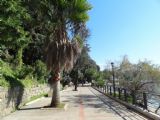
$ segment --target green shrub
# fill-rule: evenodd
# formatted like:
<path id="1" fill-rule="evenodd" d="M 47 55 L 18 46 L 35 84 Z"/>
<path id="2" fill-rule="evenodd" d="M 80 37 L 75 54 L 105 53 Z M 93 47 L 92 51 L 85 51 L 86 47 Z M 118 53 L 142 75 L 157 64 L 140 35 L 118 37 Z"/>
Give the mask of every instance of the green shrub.
<path id="1" fill-rule="evenodd" d="M 35 64 L 35 67 L 34 74 L 37 79 L 37 80 L 39 83 L 43 83 L 46 82 L 46 77 L 47 79 L 48 74 L 46 66 L 42 61 L 38 60 L 37 60 Z"/>
<path id="2" fill-rule="evenodd" d="M 7 87 L 11 86 L 10 85 L 9 82 L 4 78 L 7 76 L 13 77 L 13 71 L 8 63 L 3 62 L 5 61 L 0 60 L 0 86 Z"/>
<path id="3" fill-rule="evenodd" d="M 98 78 L 96 82 L 97 85 L 103 86 L 105 83 L 105 81 L 103 79 L 99 78 Z"/>
<path id="4" fill-rule="evenodd" d="M 23 65 L 21 69 L 17 70 L 15 76 L 19 79 L 24 79 L 28 76 L 32 74 L 33 74 L 34 69 L 30 66 L 28 65 L 29 66 Z"/>
<path id="5" fill-rule="evenodd" d="M 0 74 L 1 76 L 6 75 L 11 75 L 12 77 L 13 73 L 13 70 L 12 70 L 10 65 L 7 63 L 1 60 L 0 61 Z"/>
<path id="6" fill-rule="evenodd" d="M 16 87 L 14 86 L 26 87 L 34 85 L 34 83 L 35 83 L 37 82 L 33 82 L 32 79 L 31 75 L 32 71 L 33 71 L 31 67 L 27 66 L 23 66 L 21 70 L 15 70 L 15 69 L 11 67 L 13 66 L 1 60 L 0 61 L 0 86 L 7 87 Z"/>
<path id="7" fill-rule="evenodd" d="M 37 85 L 38 85 L 38 83 L 36 79 L 31 76 L 27 76 L 25 79 L 21 80 L 21 81 L 24 86 L 29 88 L 34 86 Z"/>
<path id="8" fill-rule="evenodd" d="M 48 72 L 47 71 L 46 66 L 43 62 L 39 61 L 37 61 L 34 67 L 30 66 L 23 65 L 21 69 L 15 69 L 13 65 L 12 67 L 12 64 L 7 63 L 2 60 L 0 60 L 0 86 L 7 87 L 21 86 L 22 87 L 31 87 L 37 85 L 39 84 L 37 83 L 44 83 L 47 76 L 48 76 Z"/>
<path id="9" fill-rule="evenodd" d="M 11 86 L 9 84 L 5 79 L 6 78 L 1 77 L 0 80 L 0 86 L 7 87 Z"/>
<path id="10" fill-rule="evenodd" d="M 103 80 L 103 76 L 100 72 L 99 75 L 98 73 L 95 80 L 97 85 L 103 86 L 105 83 L 104 78 Z"/>
<path id="11" fill-rule="evenodd" d="M 4 75 L 5 81 L 10 85 L 8 87 L 14 88 L 12 87 L 18 86 L 22 88 L 26 87 L 22 84 L 21 80 L 18 79 L 14 76 Z"/>
<path id="12" fill-rule="evenodd" d="M 20 79 L 17 79 L 14 75 L 15 73 L 14 72 L 16 71 L 12 70 L 12 66 L 9 64 L 1 60 L 0 61 L 0 86 L 7 87 L 22 86 L 23 87 L 22 83 L 18 80 Z"/>

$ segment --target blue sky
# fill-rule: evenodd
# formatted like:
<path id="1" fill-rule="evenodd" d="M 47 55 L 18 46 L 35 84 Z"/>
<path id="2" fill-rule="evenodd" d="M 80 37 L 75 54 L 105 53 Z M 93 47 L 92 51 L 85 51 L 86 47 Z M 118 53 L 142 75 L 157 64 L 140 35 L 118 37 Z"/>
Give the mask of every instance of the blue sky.
<path id="1" fill-rule="evenodd" d="M 90 18 L 89 23 L 88 21 L 88 26 L 91 32 L 91 35 L 89 39 L 89 43 L 91 48 L 90 56 L 102 67 L 105 66 L 107 60 L 116 61 L 121 60 L 123 55 L 128 55 L 130 61 L 135 63 L 139 60 L 143 60 L 146 59 L 150 61 L 155 64 L 160 64 L 160 0 L 89 0 L 93 7 L 93 9 L 89 12 Z"/>

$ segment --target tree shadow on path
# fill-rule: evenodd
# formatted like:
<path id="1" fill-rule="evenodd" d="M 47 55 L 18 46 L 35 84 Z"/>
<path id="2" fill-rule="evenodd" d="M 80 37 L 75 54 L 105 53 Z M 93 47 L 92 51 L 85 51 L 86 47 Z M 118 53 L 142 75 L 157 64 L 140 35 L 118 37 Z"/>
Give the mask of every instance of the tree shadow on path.
<path id="1" fill-rule="evenodd" d="M 7 98 L 8 96 L 7 104 L 7 108 L 9 106 L 11 102 L 13 102 L 15 107 L 17 109 L 19 109 L 19 105 L 21 104 L 24 92 L 24 86 L 20 81 L 15 78 L 11 76 L 6 75 L 4 76 L 6 81 L 10 84 L 10 88 L 8 90 L 8 94 Z"/>

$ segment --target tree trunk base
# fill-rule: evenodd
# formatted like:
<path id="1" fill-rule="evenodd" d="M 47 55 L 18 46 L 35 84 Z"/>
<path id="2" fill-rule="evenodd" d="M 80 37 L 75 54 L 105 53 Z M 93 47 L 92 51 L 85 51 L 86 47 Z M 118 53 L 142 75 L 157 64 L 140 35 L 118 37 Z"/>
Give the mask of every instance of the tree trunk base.
<path id="1" fill-rule="evenodd" d="M 60 105 L 60 80 L 56 81 L 55 81 L 52 86 L 53 90 L 52 94 L 52 98 L 51 102 L 50 107 L 58 107 L 56 106 Z"/>

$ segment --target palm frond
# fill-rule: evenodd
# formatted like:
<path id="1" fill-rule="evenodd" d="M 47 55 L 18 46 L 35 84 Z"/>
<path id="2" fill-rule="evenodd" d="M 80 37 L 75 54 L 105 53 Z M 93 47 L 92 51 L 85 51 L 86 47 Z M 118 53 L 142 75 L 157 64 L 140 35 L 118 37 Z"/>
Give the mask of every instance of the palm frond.
<path id="1" fill-rule="evenodd" d="M 58 68 L 62 70 L 63 69 L 67 71 L 71 69 L 72 69 L 74 64 L 77 59 L 77 58 L 80 54 L 81 50 L 81 48 L 78 42 L 78 40 L 73 41 L 75 42 L 64 42 L 52 41 L 52 43 L 50 43 L 47 49 L 47 56 L 46 61 L 48 70 L 53 70 Z"/>
<path id="2" fill-rule="evenodd" d="M 63 70 L 70 70 L 73 66 L 81 52 L 83 45 L 84 40 L 88 34 L 85 24 L 88 19 L 88 16 L 87 11 L 91 9 L 91 7 L 87 0 L 56 0 L 52 1 L 54 4 L 53 10 L 54 8 L 54 10 L 53 14 L 55 19 L 54 23 L 56 23 L 55 26 L 55 28 L 53 30 L 52 37 L 48 45 L 46 52 L 46 61 L 48 70 L 54 70 L 58 68 L 58 69 Z M 69 36 L 71 31 L 72 35 L 73 34 L 71 37 Z"/>

